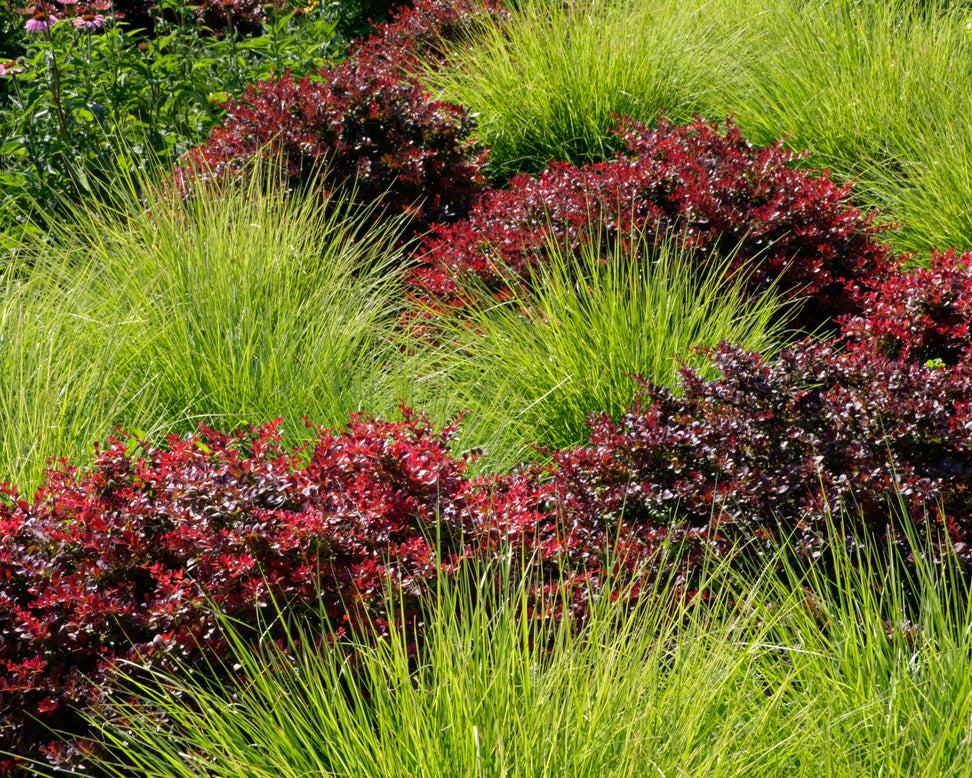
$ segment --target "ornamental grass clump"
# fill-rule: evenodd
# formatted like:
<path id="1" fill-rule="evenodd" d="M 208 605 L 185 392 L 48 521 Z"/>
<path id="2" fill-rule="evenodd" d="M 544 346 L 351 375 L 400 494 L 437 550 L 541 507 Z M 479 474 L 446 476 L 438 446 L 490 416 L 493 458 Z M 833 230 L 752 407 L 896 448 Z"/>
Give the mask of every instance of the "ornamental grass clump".
<path id="1" fill-rule="evenodd" d="M 747 25 L 731 26 L 721 2 L 671 2 L 656 0 L 628 3 L 575 0 L 560 3 L 547 0 L 516 0 L 514 12 L 499 18 L 480 34 L 458 41 L 445 56 L 426 65 L 423 77 L 441 97 L 470 107 L 480 117 L 476 136 L 491 148 L 486 171 L 496 183 L 506 182 L 518 173 L 540 174 L 554 161 L 577 165 L 608 160 L 623 146 L 612 132 L 620 114 L 652 125 L 662 112 L 680 125 L 699 115 L 711 120 L 733 111 L 728 101 L 712 111 L 713 101 L 738 77 L 727 53 L 747 50 Z"/>
<path id="2" fill-rule="evenodd" d="M 660 385 L 676 387 L 680 366 L 709 367 L 704 351 L 729 340 L 770 357 L 787 342 L 786 306 L 771 289 L 755 300 L 749 293 L 746 272 L 729 273 L 736 257 L 710 257 L 704 271 L 692 250 L 655 236 L 631 235 L 611 245 L 595 240 L 572 251 L 552 244 L 546 247 L 544 261 L 528 267 L 526 279 L 509 272 L 504 296 L 499 300 L 475 277 L 465 279 L 460 291 L 465 303 L 460 313 L 446 312 L 434 305 L 410 311 L 408 343 L 422 369 L 412 400 L 441 414 L 469 409 L 463 438 L 487 449 L 483 462 L 498 470 L 537 455 L 536 445 L 559 449 L 583 444 L 589 438 L 588 415 L 600 411 L 616 417 L 634 400 L 637 386 L 630 376 L 641 375 Z"/>
<path id="3" fill-rule="evenodd" d="M 707 110 L 732 111 L 749 138 L 764 144 L 783 137 L 788 148 L 813 150 L 807 164 L 830 170 L 836 181 L 854 181 L 858 201 L 884 212 L 902 227 L 889 237 L 898 251 L 926 254 L 932 248 L 956 247 L 961 251 L 971 249 L 972 220 L 968 206 L 972 193 L 969 107 L 972 102 L 972 36 L 968 3 L 944 0 L 843 3 L 809 3 L 768 0 L 746 5 L 724 3 L 717 13 L 727 31 L 744 30 L 744 45 L 723 48 L 730 73 Z"/>
<path id="4" fill-rule="evenodd" d="M 30 494 L 39 485 L 48 459 L 64 457 L 75 463 L 88 461 L 93 440 L 104 440 L 119 425 L 147 437 L 192 433 L 200 421 L 218 429 L 231 429 L 283 417 L 288 445 L 307 439 L 303 417 L 331 427 L 344 426 L 351 411 L 393 412 L 402 393 L 395 385 L 400 367 L 392 337 L 403 302 L 398 267 L 404 263 L 394 220 L 375 226 L 371 213 L 313 194 L 272 191 L 259 176 L 247 189 L 235 189 L 226 197 L 202 191 L 189 202 L 146 185 L 119 193 L 117 207 L 94 206 L 60 220 L 53 233 L 27 237 L 17 245 L 0 288 L 0 463 L 1 476 Z"/>
<path id="5" fill-rule="evenodd" d="M 318 639 L 332 628 L 325 618 L 304 619 L 277 645 L 265 636 L 257 642 L 223 618 L 231 649 L 222 662 L 237 665 L 239 681 L 228 693 L 209 684 L 205 676 L 155 672 L 151 685 L 133 675 L 119 680 L 118 704 L 99 715 L 102 734 L 113 748 L 110 775 L 177 776 L 274 774 L 287 777 L 312 774 L 326 776 L 587 775 L 626 765 L 642 753 L 647 701 L 672 657 L 666 647 L 680 637 L 698 634 L 695 657 L 702 658 L 703 630 L 681 632 L 679 618 L 688 616 L 692 607 L 659 585 L 639 606 L 627 607 L 628 598 L 591 600 L 596 617 L 585 621 L 543 619 L 528 578 L 515 578 L 508 564 L 501 561 L 472 566 L 439 585 L 423 602 L 422 626 L 398 620 L 394 629 L 355 636 L 334 645 Z M 152 730 L 152 711 L 165 711 L 174 725 L 169 738 L 158 738 Z M 388 589 L 388 609 L 394 609 L 395 593 Z"/>
<path id="6" fill-rule="evenodd" d="M 920 775 L 967 778 L 972 751 L 967 731 L 972 704 L 969 590 L 951 560 L 940 566 L 927 559 L 926 536 L 912 536 L 907 553 L 924 561 L 911 573 L 894 550 L 838 545 L 830 559 L 789 566 L 777 549 L 752 567 L 713 563 L 699 580 L 705 591 L 686 594 L 669 575 L 637 591 L 619 583 L 589 590 L 587 618 L 543 619 L 531 589 L 530 570 L 517 579 L 504 561 L 474 565 L 439 585 L 423 605 L 423 627 L 399 621 L 395 629 L 356 636 L 336 644 L 319 640 L 331 627 L 318 613 L 298 622 L 279 644 L 270 639 L 272 619 L 288 617 L 285 608 L 272 609 L 259 636 L 222 618 L 230 650 L 204 674 L 193 668 L 118 678 L 113 707 L 100 712 L 96 724 L 112 755 L 100 765 L 108 775 L 159 778 L 354 776 L 524 776 L 590 778 L 645 775 L 795 776 Z M 208 678 L 228 674 L 235 683 L 216 688 Z M 920 594 L 913 603 L 902 597 L 903 585 Z M 164 713 L 171 726 L 159 729 L 158 714 Z"/>

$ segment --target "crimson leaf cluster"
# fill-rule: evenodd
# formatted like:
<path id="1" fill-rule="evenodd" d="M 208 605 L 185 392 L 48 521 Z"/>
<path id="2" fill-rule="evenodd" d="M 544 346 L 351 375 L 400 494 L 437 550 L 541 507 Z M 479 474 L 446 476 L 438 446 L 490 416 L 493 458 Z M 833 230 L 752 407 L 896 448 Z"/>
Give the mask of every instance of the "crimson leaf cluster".
<path id="1" fill-rule="evenodd" d="M 895 263 L 878 238 L 882 230 L 870 216 L 852 206 L 849 186 L 837 186 L 826 174 L 818 176 L 791 167 L 796 157 L 779 144 L 760 148 L 747 143 L 730 119 L 725 132 L 703 121 L 678 127 L 663 119 L 655 129 L 626 119 L 618 130 L 628 150 L 611 161 L 578 167 L 565 163 L 553 164 L 537 178 L 521 174 L 513 179 L 508 189 L 485 193 L 465 220 L 438 227 L 419 252 L 424 266 L 414 274 L 412 282 L 431 302 L 460 304 L 463 280 L 471 275 L 488 288 L 501 292 L 511 272 L 528 279 L 530 266 L 544 261 L 551 243 L 570 252 L 585 244 L 604 245 L 633 240 L 635 235 L 652 240 L 676 237 L 702 262 L 714 254 L 734 257 L 729 272 L 746 272 L 752 293 L 761 293 L 774 284 L 783 295 L 804 299 L 798 324 L 807 332 L 858 310 L 860 296 L 889 273 Z"/>

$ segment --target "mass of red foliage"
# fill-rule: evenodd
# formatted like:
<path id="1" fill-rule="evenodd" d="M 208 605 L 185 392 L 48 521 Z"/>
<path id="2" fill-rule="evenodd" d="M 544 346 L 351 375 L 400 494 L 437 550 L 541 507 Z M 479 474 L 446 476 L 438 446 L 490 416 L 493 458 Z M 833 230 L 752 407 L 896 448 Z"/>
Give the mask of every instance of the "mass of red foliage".
<path id="1" fill-rule="evenodd" d="M 224 122 L 213 130 L 208 140 L 185 155 L 175 173 L 176 184 L 183 193 L 191 194 L 201 183 L 223 185 L 243 182 L 253 170 L 256 160 L 269 160 L 280 168 L 281 185 L 293 190 L 313 184 L 327 191 L 338 189 L 362 204 L 377 204 L 381 215 L 410 216 L 412 229 L 419 230 L 433 222 L 448 222 L 464 215 L 482 189 L 482 150 L 469 138 L 474 123 L 468 111 L 456 105 L 431 99 L 420 85 L 375 62 L 342 64 L 313 78 L 295 79 L 288 74 L 249 86 L 244 97 L 230 102 Z"/>
<path id="2" fill-rule="evenodd" d="M 376 609 L 389 582 L 402 589 L 404 613 L 443 563 L 452 563 L 461 552 L 471 515 L 465 508 L 467 459 L 448 453 L 454 425 L 436 432 L 424 417 L 406 410 L 400 423 L 356 418 L 340 436 L 321 431 L 306 460 L 281 446 L 275 423 L 234 437 L 205 429 L 186 441 L 172 436 L 164 450 L 124 436 L 111 440 L 84 472 L 64 466 L 52 471 L 34 500 L 28 502 L 6 487 L 0 511 L 0 671 L 0 750 L 35 757 L 44 754 L 52 764 L 79 767 L 85 763 L 78 743 L 52 739 L 50 728 L 83 736 L 87 726 L 79 714 L 94 705 L 114 662 L 122 659 L 149 663 L 196 662 L 225 648 L 212 609 L 251 625 L 270 597 L 294 610 L 323 608 L 340 630 L 367 616 L 381 619 Z M 0 774 L 18 774 L 14 760 L 0 760 Z"/>
<path id="3" fill-rule="evenodd" d="M 844 332 L 857 348 L 863 347 L 893 359 L 920 362 L 936 361 L 947 366 L 972 363 L 972 251 L 959 255 L 951 250 L 943 253 L 935 253 L 927 267 L 901 269 L 889 275 L 880 285 L 865 296 L 859 314 L 845 319 Z"/>
<path id="4" fill-rule="evenodd" d="M 413 73 L 435 67 L 459 43 L 474 37 L 478 31 L 509 17 L 509 12 L 502 0 L 415 0 L 414 4 L 396 9 L 387 22 L 380 24 L 372 35 L 361 42 L 352 54 L 352 59 L 358 62 L 380 62 L 401 72 Z"/>
<path id="5" fill-rule="evenodd" d="M 228 103 L 226 117 L 205 142 L 188 152 L 174 171 L 175 185 L 187 197 L 202 184 L 232 185 L 248 179 L 257 160 L 268 160 L 279 169 L 279 184 L 291 190 L 314 185 L 326 191 L 339 190 L 359 203 L 378 206 L 380 216 L 407 217 L 410 232 L 422 232 L 434 223 L 448 223 L 465 216 L 486 185 L 481 170 L 486 153 L 471 137 L 475 123 L 469 111 L 459 105 L 432 99 L 415 72 L 417 62 L 432 63 L 447 47 L 502 14 L 496 0 L 420 0 L 412 7 L 402 9 L 353 51 L 346 62 L 297 80 L 288 73 L 249 86 L 244 95 Z"/>
<path id="6" fill-rule="evenodd" d="M 629 150 L 610 161 L 578 167 L 565 163 L 552 164 L 540 177 L 515 176 L 507 190 L 490 191 L 477 202 L 467 219 L 437 227 L 418 254 L 422 265 L 411 281 L 428 300 L 459 305 L 463 283 L 470 275 L 492 290 L 502 291 L 511 272 L 527 280 L 531 266 L 544 260 L 551 244 L 570 252 L 583 243 L 613 244 L 639 236 L 650 240 L 678 238 L 701 263 L 714 254 L 734 257 L 729 272 L 746 272 L 752 293 L 761 293 L 774 284 L 779 294 L 804 299 L 797 324 L 808 332 L 838 316 L 858 312 L 862 295 L 883 279 L 896 263 L 878 239 L 882 230 L 871 216 L 853 207 L 849 186 L 838 186 L 825 175 L 816 176 L 792 166 L 797 157 L 779 144 L 761 148 L 750 145 L 730 119 L 725 131 L 703 121 L 680 127 L 662 119 L 653 130 L 635 121 L 623 121 L 618 131 Z"/>

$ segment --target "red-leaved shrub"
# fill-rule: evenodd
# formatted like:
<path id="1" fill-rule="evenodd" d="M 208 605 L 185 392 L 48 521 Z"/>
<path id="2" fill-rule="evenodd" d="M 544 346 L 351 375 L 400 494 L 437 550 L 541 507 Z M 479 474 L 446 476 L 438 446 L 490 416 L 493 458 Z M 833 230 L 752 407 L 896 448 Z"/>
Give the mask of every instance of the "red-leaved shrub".
<path id="1" fill-rule="evenodd" d="M 54 741 L 47 726 L 83 737 L 87 727 L 79 714 L 96 702 L 98 688 L 110 677 L 112 661 L 125 659 L 163 666 L 176 660 L 192 662 L 222 650 L 222 638 L 208 602 L 242 623 L 255 624 L 258 610 L 270 595 L 297 612 L 322 605 L 338 628 L 366 615 L 380 619 L 382 595 L 389 583 L 401 587 L 403 612 L 407 617 L 427 582 L 460 552 L 468 530 L 466 458 L 449 455 L 454 426 L 435 432 L 424 417 L 406 411 L 404 422 L 356 419 L 342 435 L 321 434 L 305 463 L 281 446 L 274 423 L 237 438 L 204 429 L 188 440 L 170 439 L 168 451 L 139 445 L 124 436 L 98 452 L 91 471 L 55 470 L 31 503 L 5 489 L 0 522 L 0 750 L 76 767 L 85 763 L 78 742 Z M 24 775 L 27 768 L 15 758 L 0 759 L 0 775 Z"/>
<path id="2" fill-rule="evenodd" d="M 410 214 L 416 231 L 434 222 L 449 222 L 464 215 L 483 187 L 480 168 L 484 152 L 469 138 L 474 123 L 468 111 L 456 105 L 433 100 L 415 81 L 401 77 L 380 62 L 348 62 L 318 74 L 317 78 L 296 80 L 288 74 L 249 86 L 245 97 L 230 102 L 224 122 L 212 131 L 208 140 L 185 155 L 174 175 L 179 190 L 188 195 L 198 183 L 235 184 L 246 178 L 258 158 L 281 166 L 282 185 L 293 188 L 313 183 L 327 189 L 343 188 L 359 202 L 378 205 L 382 213 L 392 215 Z"/>
<path id="3" fill-rule="evenodd" d="M 843 328 L 844 336 L 858 348 L 864 348 L 894 359 L 922 362 L 936 360 L 943 365 L 972 364 L 972 251 L 959 255 L 950 250 L 941 254 L 934 254 L 929 266 L 910 270 L 903 269 L 890 275 L 879 287 L 865 296 L 860 314 L 846 319 Z"/>
<path id="4" fill-rule="evenodd" d="M 451 51 L 451 47 L 472 37 L 486 25 L 493 24 L 509 17 L 509 11 L 504 8 L 501 0 L 416 0 L 412 6 L 400 8 L 393 12 L 389 20 L 379 25 L 373 35 L 361 42 L 350 55 L 354 62 L 383 62 L 387 67 L 410 73 L 432 67 Z"/>
<path id="5" fill-rule="evenodd" d="M 420 0 L 412 7 L 400 8 L 389 21 L 379 25 L 374 35 L 356 45 L 345 63 L 297 81 L 289 73 L 249 86 L 245 96 L 229 102 L 224 122 L 212 131 L 208 140 L 185 155 L 174 172 L 176 187 L 187 196 L 201 183 L 234 184 L 248 177 L 257 158 L 282 165 L 281 184 L 291 189 L 313 183 L 328 189 L 342 187 L 359 202 L 375 205 L 386 215 L 409 214 L 413 231 L 423 231 L 433 223 L 448 223 L 464 216 L 486 186 L 481 170 L 486 152 L 470 137 L 475 123 L 469 111 L 452 103 L 432 100 L 415 72 L 436 62 L 453 43 L 474 34 L 475 30 L 504 16 L 499 0 Z"/>
<path id="6" fill-rule="evenodd" d="M 893 264 L 887 249 L 876 240 L 882 229 L 850 203 L 850 186 L 836 186 L 827 175 L 815 176 L 790 166 L 796 157 L 779 144 L 761 149 L 747 143 L 731 120 L 724 134 L 705 121 L 678 127 L 663 119 L 654 130 L 634 121 L 624 121 L 618 131 L 629 150 L 609 162 L 576 167 L 565 163 L 554 164 L 537 179 L 524 175 L 514 178 L 508 191 L 492 191 L 483 196 L 465 221 L 437 228 L 418 254 L 425 266 L 414 274 L 413 283 L 432 301 L 456 304 L 457 282 L 470 273 L 496 291 L 503 288 L 508 272 L 527 277 L 530 265 L 543 261 L 550 241 L 570 251 L 583 242 L 626 240 L 636 231 L 651 238 L 663 235 L 676 236 L 702 260 L 715 251 L 725 256 L 736 250 L 733 269 L 747 268 L 751 290 L 757 294 L 776 282 L 781 293 L 805 297 L 799 323 L 806 331 L 830 322 L 835 316 L 857 312 L 861 292 L 881 281 Z"/>
<path id="7" fill-rule="evenodd" d="M 764 538 L 794 536 L 799 553 L 816 554 L 828 540 L 828 516 L 852 521 L 848 530 L 882 544 L 904 544 L 903 526 L 895 526 L 895 510 L 906 509 L 908 522 L 919 525 L 930 518 L 971 573 L 972 487 L 972 368 L 946 369 L 892 360 L 860 350 L 837 352 L 831 344 L 802 341 L 788 348 L 774 362 L 725 344 L 711 356 L 722 377 L 707 381 L 684 369 L 679 393 L 644 383 L 638 402 L 617 421 L 601 414 L 593 418 L 590 446 L 554 453 L 555 466 L 546 477 L 535 467 L 500 481 L 500 489 L 540 498 L 532 514 L 542 519 L 526 539 L 525 548 L 568 568 L 599 567 L 616 537 L 633 559 L 677 565 L 688 582 L 703 557 Z M 672 557 L 672 549 L 680 547 L 682 556 Z M 655 558 L 664 545 L 669 551 Z"/>

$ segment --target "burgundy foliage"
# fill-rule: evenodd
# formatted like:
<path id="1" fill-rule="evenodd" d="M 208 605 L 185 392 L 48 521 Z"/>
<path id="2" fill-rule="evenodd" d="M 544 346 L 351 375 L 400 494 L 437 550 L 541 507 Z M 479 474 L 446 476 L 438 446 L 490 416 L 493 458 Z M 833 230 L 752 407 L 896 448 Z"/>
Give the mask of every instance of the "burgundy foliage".
<path id="1" fill-rule="evenodd" d="M 858 348 L 863 347 L 893 359 L 921 362 L 936 360 L 946 366 L 972 363 L 972 251 L 959 255 L 951 250 L 942 254 L 934 254 L 929 266 L 910 271 L 901 270 L 889 276 L 880 287 L 865 296 L 860 314 L 844 321 L 844 335 Z"/>
<path id="2" fill-rule="evenodd" d="M 501 0 L 416 0 L 411 7 L 402 7 L 393 12 L 390 20 L 379 25 L 374 34 L 360 43 L 352 54 L 352 59 L 357 62 L 381 62 L 395 70 L 410 72 L 432 67 L 450 52 L 450 47 L 473 36 L 486 25 L 493 24 L 509 16 Z"/>
<path id="3" fill-rule="evenodd" d="M 208 140 L 185 155 L 175 172 L 176 186 L 188 195 L 199 182 L 230 184 L 244 180 L 258 157 L 282 163 L 282 183 L 290 188 L 316 183 L 328 190 L 340 187 L 364 204 L 377 203 L 383 215 L 409 214 L 411 228 L 419 233 L 434 223 L 448 223 L 465 216 L 486 185 L 481 170 L 486 152 L 470 138 L 475 123 L 469 111 L 457 105 L 431 99 L 415 72 L 419 63 L 429 67 L 455 43 L 503 15 L 499 0 L 420 0 L 412 7 L 399 9 L 390 21 L 381 24 L 373 36 L 357 44 L 347 62 L 298 81 L 287 74 L 251 85 L 243 97 L 230 102 L 223 123 L 212 131 Z"/>
<path id="4" fill-rule="evenodd" d="M 972 368 L 945 369 L 887 359 L 861 349 L 839 353 L 830 345 L 804 341 L 793 345 L 772 362 L 725 344 L 711 358 L 723 376 L 707 382 L 690 370 L 683 371 L 681 394 L 644 383 L 638 402 L 616 421 L 602 414 L 593 418 L 590 446 L 555 454 L 556 468 L 542 509 L 548 511 L 548 521 L 568 527 L 567 544 L 555 550 L 576 565 L 603 552 L 617 535 L 637 559 L 649 558 L 666 543 L 684 544 L 679 562 L 687 578 L 703 556 L 763 538 L 794 535 L 800 553 L 816 554 L 827 540 L 827 519 L 845 505 L 855 526 L 847 528 L 878 543 L 903 544 L 902 528 L 893 526 L 891 507 L 904 507 L 911 523 L 922 524 L 928 516 L 943 531 L 968 571 L 972 571 L 969 536 L 972 521 Z"/>
<path id="5" fill-rule="evenodd" d="M 807 331 L 829 322 L 835 316 L 857 312 L 861 293 L 887 275 L 893 263 L 886 248 L 876 241 L 882 229 L 850 203 L 850 186 L 839 187 L 825 174 L 818 177 L 790 166 L 796 157 L 779 144 L 761 149 L 747 143 L 731 120 L 724 134 L 703 121 L 678 127 L 663 119 L 653 130 L 637 122 L 625 120 L 618 131 L 629 150 L 609 162 L 576 167 L 566 163 L 554 164 L 538 178 L 522 175 L 514 178 L 508 191 L 492 191 L 483 196 L 465 221 L 438 228 L 419 254 L 425 265 L 412 281 L 431 300 L 457 304 L 457 281 L 471 274 L 494 290 L 501 290 L 509 271 L 527 278 L 530 266 L 543 260 L 550 241 L 571 251 L 584 242 L 625 241 L 636 231 L 652 240 L 660 236 L 675 236 L 703 261 L 714 252 L 727 256 L 736 249 L 733 270 L 749 267 L 751 291 L 757 293 L 776 283 L 784 294 L 806 297 L 800 322 Z"/>
<path id="6" fill-rule="evenodd" d="M 227 614 L 251 625 L 270 594 L 296 611 L 321 605 L 340 629 L 366 615 L 380 619 L 379 605 L 388 582 L 401 586 L 406 616 L 431 577 L 460 550 L 467 530 L 465 458 L 451 456 L 447 447 L 456 427 L 434 431 L 424 417 L 407 412 L 398 423 L 356 419 L 344 434 L 321 433 L 306 463 L 282 448 L 273 423 L 245 436 L 231 437 L 204 429 L 189 440 L 170 439 L 168 451 L 138 445 L 130 438 L 113 439 L 97 456 L 92 470 L 81 473 L 65 467 L 52 473 L 32 503 L 6 489 L 0 520 L 0 750 L 74 766 L 83 763 L 77 743 L 53 742 L 47 726 L 84 736 L 85 725 L 75 710 L 90 709 L 115 660 L 130 659 L 160 666 L 177 660 L 193 662 L 224 647 L 207 599 Z M 21 775 L 25 769 L 9 759 L 0 763 L 0 774 Z"/>
<path id="7" fill-rule="evenodd" d="M 190 151 L 174 173 L 178 187 L 187 194 L 201 181 L 233 184 L 243 180 L 259 157 L 281 163 L 283 183 L 292 188 L 315 182 L 327 189 L 342 187 L 361 203 L 377 203 L 382 213 L 393 215 L 410 214 L 417 230 L 433 222 L 447 222 L 464 215 L 484 184 L 480 169 L 483 153 L 469 138 L 474 124 L 467 110 L 453 104 L 433 100 L 415 81 L 402 78 L 379 62 L 346 63 L 318 74 L 318 78 L 295 80 L 288 74 L 249 86 L 245 96 L 230 103 L 225 120 L 202 145 Z"/>

